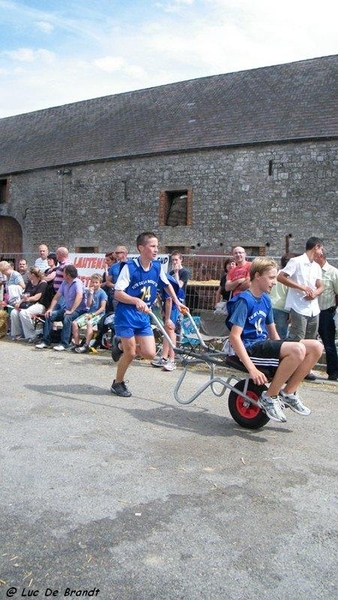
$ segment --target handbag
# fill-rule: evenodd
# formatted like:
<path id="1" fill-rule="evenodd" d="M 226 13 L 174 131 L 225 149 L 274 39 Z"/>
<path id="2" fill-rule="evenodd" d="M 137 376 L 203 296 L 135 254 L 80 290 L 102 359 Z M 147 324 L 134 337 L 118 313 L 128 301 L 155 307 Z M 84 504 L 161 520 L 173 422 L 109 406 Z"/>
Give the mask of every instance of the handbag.
<path id="1" fill-rule="evenodd" d="M 18 308 L 23 309 L 27 309 L 30 305 L 31 307 L 31 303 L 27 302 L 28 301 L 24 301 L 20 303 L 20 307 Z"/>

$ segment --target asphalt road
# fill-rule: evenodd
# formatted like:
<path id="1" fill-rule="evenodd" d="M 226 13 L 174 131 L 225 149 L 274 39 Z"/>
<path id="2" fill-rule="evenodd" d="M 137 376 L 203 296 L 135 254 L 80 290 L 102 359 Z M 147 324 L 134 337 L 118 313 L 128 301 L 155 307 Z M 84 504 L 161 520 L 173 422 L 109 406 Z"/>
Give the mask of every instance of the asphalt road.
<path id="1" fill-rule="evenodd" d="M 171 393 L 179 372 L 166 373 L 140 362 L 133 365 L 128 375 L 132 398 L 116 398 L 108 392 L 115 370 L 108 353 L 81 356 L 49 350 L 39 351 L 26 344 L 0 340 L 1 378 L 1 446 L 0 597 L 70 598 L 95 596 L 101 600 L 138 600 L 219 599 L 330 600 L 338 597 L 337 552 L 337 441 L 338 384 L 325 382 L 305 383 L 301 395 L 313 412 L 307 419 L 288 411 L 286 425 L 271 422 L 256 432 L 242 429 L 229 416 L 226 397 L 216 398 L 209 390 L 188 406 L 180 406 Z M 195 370 L 186 385 L 186 393 L 193 393 L 205 380 L 206 374 Z"/>

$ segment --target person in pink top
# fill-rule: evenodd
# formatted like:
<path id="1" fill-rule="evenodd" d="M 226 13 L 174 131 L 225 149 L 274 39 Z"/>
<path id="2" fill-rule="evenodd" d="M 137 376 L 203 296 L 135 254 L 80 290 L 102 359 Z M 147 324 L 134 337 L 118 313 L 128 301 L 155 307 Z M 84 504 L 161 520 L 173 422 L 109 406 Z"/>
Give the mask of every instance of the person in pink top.
<path id="1" fill-rule="evenodd" d="M 225 286 L 226 291 L 231 293 L 232 297 L 244 291 L 249 288 L 250 284 L 250 269 L 251 263 L 246 260 L 246 253 L 243 247 L 235 246 L 232 251 L 233 256 L 236 263 L 236 266 L 231 269 L 228 274 Z"/>

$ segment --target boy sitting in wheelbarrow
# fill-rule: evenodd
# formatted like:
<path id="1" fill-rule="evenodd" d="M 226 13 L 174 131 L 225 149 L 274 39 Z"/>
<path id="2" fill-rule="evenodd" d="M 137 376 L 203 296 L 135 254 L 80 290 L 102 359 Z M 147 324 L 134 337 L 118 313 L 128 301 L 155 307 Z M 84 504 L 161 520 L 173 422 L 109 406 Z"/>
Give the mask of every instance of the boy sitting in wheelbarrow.
<path id="1" fill-rule="evenodd" d="M 270 419 L 286 423 L 286 418 L 283 410 L 284 406 L 288 406 L 297 413 L 306 416 L 312 412 L 303 404 L 297 393 L 298 388 L 305 377 L 318 361 L 323 351 L 323 346 L 318 340 L 306 339 L 297 342 L 285 340 L 280 340 L 274 324 L 272 306 L 269 294 L 277 279 L 277 264 L 272 258 L 260 257 L 253 261 L 250 270 L 250 288 L 229 301 L 227 306 L 229 315 L 226 322 L 230 332 L 229 341 L 235 353 L 248 372 L 255 385 L 262 385 L 267 383 L 267 377 L 259 368 L 272 367 L 276 368 L 275 374 L 266 391 L 261 394 L 259 404 Z"/>

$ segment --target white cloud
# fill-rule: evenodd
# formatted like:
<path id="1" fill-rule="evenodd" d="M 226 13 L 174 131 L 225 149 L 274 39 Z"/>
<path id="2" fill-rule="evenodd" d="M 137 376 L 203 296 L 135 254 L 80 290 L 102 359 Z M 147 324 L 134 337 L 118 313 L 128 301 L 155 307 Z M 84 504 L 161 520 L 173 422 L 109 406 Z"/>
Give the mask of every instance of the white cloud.
<path id="1" fill-rule="evenodd" d="M 106 72 L 111 73 L 121 70 L 123 67 L 125 62 L 122 57 L 114 56 L 106 56 L 99 59 L 93 61 L 93 65 Z"/>
<path id="2" fill-rule="evenodd" d="M 1 54 L 11 59 L 12 61 L 28 63 L 39 62 L 41 61 L 48 64 L 52 62 L 55 54 L 45 49 L 37 49 L 37 50 L 30 48 L 20 48 L 12 51 L 5 51 Z"/>
<path id="3" fill-rule="evenodd" d="M 53 26 L 50 22 L 44 21 L 39 21 L 35 23 L 36 27 L 44 33 L 50 34 L 51 33 L 54 31 L 54 24 Z"/>
<path id="4" fill-rule="evenodd" d="M 171 13 L 175 13 L 179 12 L 182 8 L 188 7 L 194 5 L 195 1 L 196 0 L 169 0 L 166 2 L 159 2 L 155 5 L 162 9 L 166 12 Z"/>

